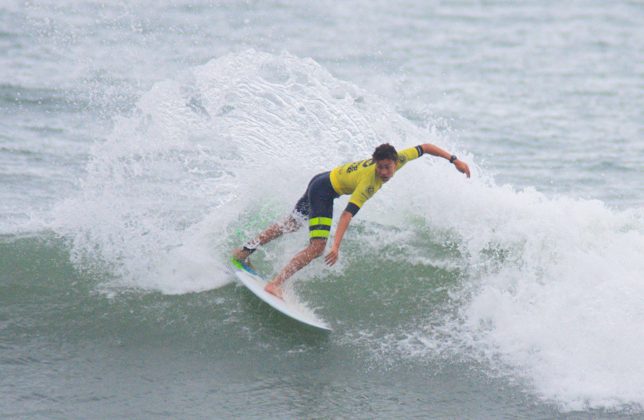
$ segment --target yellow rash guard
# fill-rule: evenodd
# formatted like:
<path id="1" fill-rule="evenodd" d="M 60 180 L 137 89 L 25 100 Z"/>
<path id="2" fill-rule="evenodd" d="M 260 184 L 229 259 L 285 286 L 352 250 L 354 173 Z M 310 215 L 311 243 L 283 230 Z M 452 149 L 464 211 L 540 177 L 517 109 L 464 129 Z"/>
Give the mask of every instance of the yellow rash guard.
<path id="1" fill-rule="evenodd" d="M 371 159 L 347 163 L 334 168 L 330 173 L 330 179 L 333 189 L 340 195 L 346 195 L 351 194 L 347 208 L 353 215 L 381 188 L 383 183 L 381 179 L 376 176 L 375 168 L 375 162 Z M 416 146 L 398 152 L 398 160 L 395 171 L 397 171 L 409 161 L 420 157 L 423 153 L 422 146 Z"/>

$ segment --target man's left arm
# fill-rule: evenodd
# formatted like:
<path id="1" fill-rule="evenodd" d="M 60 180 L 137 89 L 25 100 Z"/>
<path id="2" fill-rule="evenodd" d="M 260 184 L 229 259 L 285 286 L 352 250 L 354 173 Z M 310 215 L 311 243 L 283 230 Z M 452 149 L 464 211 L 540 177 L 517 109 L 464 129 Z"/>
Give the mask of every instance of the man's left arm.
<path id="1" fill-rule="evenodd" d="M 460 160 L 454 155 L 432 144 L 427 143 L 421 145 L 423 152 L 431 155 L 443 158 L 447 160 L 451 163 L 455 165 L 456 169 L 462 173 L 466 174 L 469 179 L 470 175 L 470 171 L 468 166 L 465 162 Z"/>

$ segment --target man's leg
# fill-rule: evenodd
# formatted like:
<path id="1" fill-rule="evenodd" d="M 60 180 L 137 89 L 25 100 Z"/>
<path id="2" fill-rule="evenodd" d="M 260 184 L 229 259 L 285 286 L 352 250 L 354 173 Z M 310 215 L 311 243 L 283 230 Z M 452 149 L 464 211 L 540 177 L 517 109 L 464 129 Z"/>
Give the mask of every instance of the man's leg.
<path id="1" fill-rule="evenodd" d="M 291 260 L 275 278 L 264 287 L 266 291 L 282 299 L 282 291 L 281 287 L 284 282 L 295 273 L 310 263 L 314 259 L 323 254 L 327 241 L 326 239 L 318 238 L 310 239 L 309 245 L 294 256 Z"/>
<path id="2" fill-rule="evenodd" d="M 287 216 L 283 221 L 272 224 L 257 237 L 253 240 L 246 243 L 243 247 L 233 250 L 233 257 L 239 261 L 249 263 L 248 258 L 258 247 L 267 243 L 279 237 L 284 233 L 288 233 L 296 231 L 302 226 L 304 217 L 307 217 L 310 211 L 310 206 L 308 196 L 309 188 L 313 180 L 311 180 L 305 192 L 296 204 L 291 215 Z"/>
<path id="3" fill-rule="evenodd" d="M 315 177 L 310 185 L 309 203 L 310 203 L 309 229 L 310 241 L 308 246 L 293 257 L 283 270 L 270 282 L 266 285 L 265 290 L 270 293 L 278 297 L 282 298 L 282 286 L 284 282 L 296 272 L 307 265 L 314 259 L 323 253 L 331 230 L 333 211 L 333 200 L 338 196 L 331 184 L 328 171 Z"/>
<path id="4" fill-rule="evenodd" d="M 265 244 L 279 237 L 283 234 L 293 232 L 297 230 L 302 226 L 302 222 L 292 215 L 289 215 L 284 221 L 272 224 L 257 237 L 242 248 L 238 248 L 233 251 L 233 257 L 239 261 L 246 261 L 250 255 L 257 247 Z"/>

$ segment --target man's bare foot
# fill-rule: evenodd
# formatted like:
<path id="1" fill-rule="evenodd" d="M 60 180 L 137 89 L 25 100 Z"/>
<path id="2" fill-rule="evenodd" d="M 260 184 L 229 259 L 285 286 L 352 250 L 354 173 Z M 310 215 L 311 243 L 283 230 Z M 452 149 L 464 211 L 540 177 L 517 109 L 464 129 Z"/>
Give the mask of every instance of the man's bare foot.
<path id="1" fill-rule="evenodd" d="M 271 282 L 265 286 L 264 290 L 269 293 L 283 300 L 282 290 L 281 287 Z"/>
<path id="2" fill-rule="evenodd" d="M 240 263 L 241 263 L 244 269 L 249 269 L 252 274 L 257 274 L 256 270 L 254 266 L 251 262 L 249 258 L 250 254 L 251 253 L 241 248 L 233 249 L 232 256 L 233 258 Z"/>
<path id="3" fill-rule="evenodd" d="M 245 250 L 242 248 L 237 248 L 233 250 L 232 255 L 235 259 L 241 262 L 246 262 L 249 256 L 249 252 Z"/>

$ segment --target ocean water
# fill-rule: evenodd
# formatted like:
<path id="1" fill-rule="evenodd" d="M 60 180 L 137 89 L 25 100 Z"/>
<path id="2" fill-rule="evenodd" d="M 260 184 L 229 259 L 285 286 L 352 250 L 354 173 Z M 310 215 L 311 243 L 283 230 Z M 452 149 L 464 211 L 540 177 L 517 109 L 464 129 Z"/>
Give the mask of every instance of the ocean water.
<path id="1" fill-rule="evenodd" d="M 159 1 L 123 2 L 57 1 L 29 2 L 8 0 L 0 5 L 0 417 L 5 418 L 623 418 L 644 418 L 644 5 L 638 1 L 496 1 L 218 2 Z M 361 210 L 346 235 L 339 264 L 331 269 L 318 260 L 292 278 L 288 288 L 335 329 L 328 335 L 300 325 L 274 312 L 233 281 L 225 266 L 229 250 L 290 210 L 312 176 L 343 162 L 365 158 L 383 141 L 401 148 L 429 141 L 453 152 L 471 165 L 472 177 L 468 180 L 442 160 L 426 156 L 408 165 Z M 255 263 L 270 276 L 307 242 L 307 233 L 297 231 L 256 252 Z M 336 201 L 336 215 L 346 206 L 345 198 Z"/>

